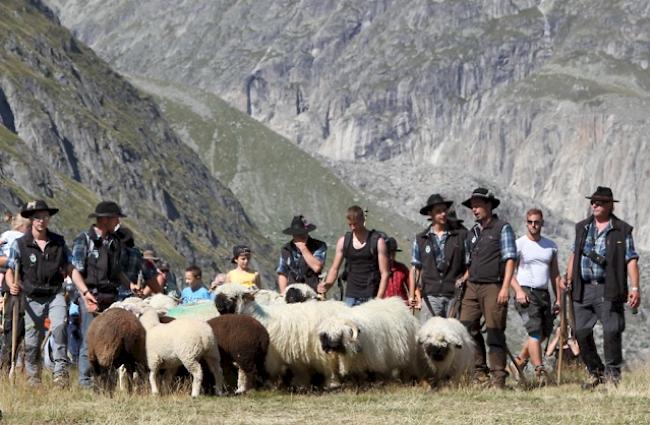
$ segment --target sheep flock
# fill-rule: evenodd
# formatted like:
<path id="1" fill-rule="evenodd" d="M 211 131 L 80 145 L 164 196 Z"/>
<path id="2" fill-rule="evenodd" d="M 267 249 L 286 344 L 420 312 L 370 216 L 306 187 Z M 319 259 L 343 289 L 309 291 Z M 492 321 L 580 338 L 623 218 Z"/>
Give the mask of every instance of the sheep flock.
<path id="1" fill-rule="evenodd" d="M 269 290 L 251 290 L 237 284 L 224 284 L 216 289 L 214 300 L 190 305 L 177 305 L 175 300 L 161 294 L 147 299 L 129 298 L 113 305 L 94 320 L 89 331 L 89 354 L 97 388 L 112 391 L 117 384 L 115 377 L 119 377 L 119 390 L 125 390 L 146 385 L 146 377 L 153 395 L 175 390 L 174 381 L 190 379 L 192 398 L 203 392 L 217 395 L 242 394 L 256 388 L 270 388 L 293 391 L 332 390 L 347 384 L 358 385 L 373 382 L 396 381 L 409 384 L 427 382 L 432 388 L 464 379 L 472 364 L 473 342 L 464 327 L 455 319 L 432 318 L 422 326 L 400 298 L 375 299 L 354 308 L 335 300 L 319 300 L 314 291 L 306 285 L 290 285 L 284 296 Z"/>

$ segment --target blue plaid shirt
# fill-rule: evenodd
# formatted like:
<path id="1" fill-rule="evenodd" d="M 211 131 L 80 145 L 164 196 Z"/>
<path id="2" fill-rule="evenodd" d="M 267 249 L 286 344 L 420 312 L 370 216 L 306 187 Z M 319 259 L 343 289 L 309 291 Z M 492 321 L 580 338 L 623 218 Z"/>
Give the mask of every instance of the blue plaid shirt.
<path id="1" fill-rule="evenodd" d="M 70 260 L 72 264 L 82 275 L 86 269 L 86 260 L 91 251 L 89 249 L 89 241 L 91 237 L 88 230 L 82 232 L 74 239 L 72 247 L 71 258 Z M 111 239 L 109 238 L 101 238 L 104 245 L 110 244 Z"/>
<path id="2" fill-rule="evenodd" d="M 126 247 L 121 251 L 120 264 L 123 271 L 131 283 L 137 283 L 138 277 L 141 271 L 144 281 L 147 281 L 157 275 L 156 267 L 147 262 L 144 261 L 140 250 L 136 248 Z"/>
<path id="3" fill-rule="evenodd" d="M 606 245 L 607 235 L 612 229 L 611 219 L 606 227 L 598 234 L 597 228 L 592 221 L 584 227 L 587 232 L 583 252 L 588 253 L 592 251 L 601 256 L 606 256 Z M 595 262 L 585 255 L 581 255 L 581 274 L 582 280 L 587 282 L 594 281 L 604 282 L 605 277 L 605 268 L 599 264 Z M 626 252 L 625 256 L 626 262 L 639 257 L 635 249 L 633 239 L 631 234 L 626 236 Z M 575 254 L 575 247 L 573 243 L 570 250 Z"/>
<path id="4" fill-rule="evenodd" d="M 320 247 L 313 252 L 312 255 L 323 264 L 325 263 L 327 251 L 327 245 L 323 243 Z M 283 259 L 281 254 L 276 272 L 280 274 L 288 275 L 289 271 L 289 266 Z M 297 249 L 291 249 L 291 259 L 293 262 L 293 264 L 297 264 L 302 256 L 301 252 Z"/>
<path id="5" fill-rule="evenodd" d="M 500 242 L 501 262 L 504 262 L 510 259 L 517 260 L 517 255 L 516 240 L 514 231 L 509 223 L 506 223 L 502 228 L 500 235 Z M 470 263 L 471 248 L 467 239 L 466 242 L 466 264 Z M 474 232 L 477 228 L 480 234 L 481 226 L 477 223 L 469 232 Z"/>
<path id="6" fill-rule="evenodd" d="M 430 228 L 428 235 L 434 242 L 433 247 L 435 251 L 435 256 L 436 264 L 441 264 L 444 260 L 444 251 L 446 242 L 449 236 L 449 232 L 446 230 L 439 236 L 434 233 L 432 228 Z M 411 264 L 417 268 L 417 269 L 421 269 L 422 265 L 421 260 L 421 255 L 417 241 L 417 235 L 413 242 L 412 251 Z M 434 236 L 432 239 L 430 236 Z"/>

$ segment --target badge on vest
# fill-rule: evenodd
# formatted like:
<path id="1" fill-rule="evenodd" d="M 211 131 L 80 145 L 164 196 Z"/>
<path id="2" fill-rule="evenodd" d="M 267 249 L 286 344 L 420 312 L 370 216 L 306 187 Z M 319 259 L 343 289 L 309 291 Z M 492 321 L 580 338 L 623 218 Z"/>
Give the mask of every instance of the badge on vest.
<path id="1" fill-rule="evenodd" d="M 98 250 L 93 250 L 91 253 L 92 256 L 96 259 L 98 259 L 100 254 Z"/>
<path id="2" fill-rule="evenodd" d="M 431 251 L 431 247 L 427 245 L 425 249 L 425 251 L 428 255 Z"/>
<path id="3" fill-rule="evenodd" d="M 30 262 L 33 264 L 35 264 L 37 260 L 37 259 L 36 255 L 32 253 L 29 257 Z"/>
<path id="4" fill-rule="evenodd" d="M 473 244 L 475 243 L 477 239 L 476 236 L 473 236 L 471 242 Z"/>

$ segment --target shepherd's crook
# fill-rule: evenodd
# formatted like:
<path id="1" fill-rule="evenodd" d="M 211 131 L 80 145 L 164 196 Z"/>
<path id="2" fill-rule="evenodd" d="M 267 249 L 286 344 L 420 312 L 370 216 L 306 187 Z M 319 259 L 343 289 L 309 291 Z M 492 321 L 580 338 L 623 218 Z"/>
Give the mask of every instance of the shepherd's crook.
<path id="1" fill-rule="evenodd" d="M 12 336 L 11 359 L 11 365 L 9 373 L 9 378 L 11 385 L 15 385 L 15 374 L 17 355 L 17 348 L 19 336 L 19 313 L 21 296 L 19 295 L 12 295 Z M 17 263 L 15 271 L 15 278 L 14 283 L 20 287 L 19 270 L 19 266 Z"/>

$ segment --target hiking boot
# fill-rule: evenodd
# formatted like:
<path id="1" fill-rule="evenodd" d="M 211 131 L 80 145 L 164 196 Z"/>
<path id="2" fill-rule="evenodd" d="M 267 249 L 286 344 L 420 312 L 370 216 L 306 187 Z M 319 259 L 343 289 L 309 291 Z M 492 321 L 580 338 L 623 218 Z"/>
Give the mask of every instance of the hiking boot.
<path id="1" fill-rule="evenodd" d="M 37 387 L 41 386 L 42 383 L 40 378 L 38 377 L 29 377 L 27 380 L 27 384 L 31 387 Z"/>
<path id="2" fill-rule="evenodd" d="M 506 379 L 506 375 L 504 374 L 499 374 L 495 375 L 493 374 L 490 381 L 490 387 L 494 389 L 499 389 L 501 390 L 506 388 L 506 384 L 505 383 Z"/>
<path id="3" fill-rule="evenodd" d="M 479 386 L 485 386 L 489 381 L 489 376 L 487 370 L 482 368 L 477 368 L 473 370 L 472 381 L 472 385 Z"/>
<path id="4" fill-rule="evenodd" d="M 540 365 L 535 367 L 535 377 L 537 381 L 538 387 L 542 387 L 546 385 L 548 380 L 548 375 L 544 365 Z"/>
<path id="5" fill-rule="evenodd" d="M 584 390 L 592 390 L 600 384 L 604 382 L 602 376 L 598 375 L 590 374 L 588 378 L 582 383 L 581 388 Z"/>
<path id="6" fill-rule="evenodd" d="M 65 388 L 69 386 L 69 378 L 67 374 L 63 373 L 62 374 L 56 375 L 53 379 L 53 385 L 61 389 Z"/>

